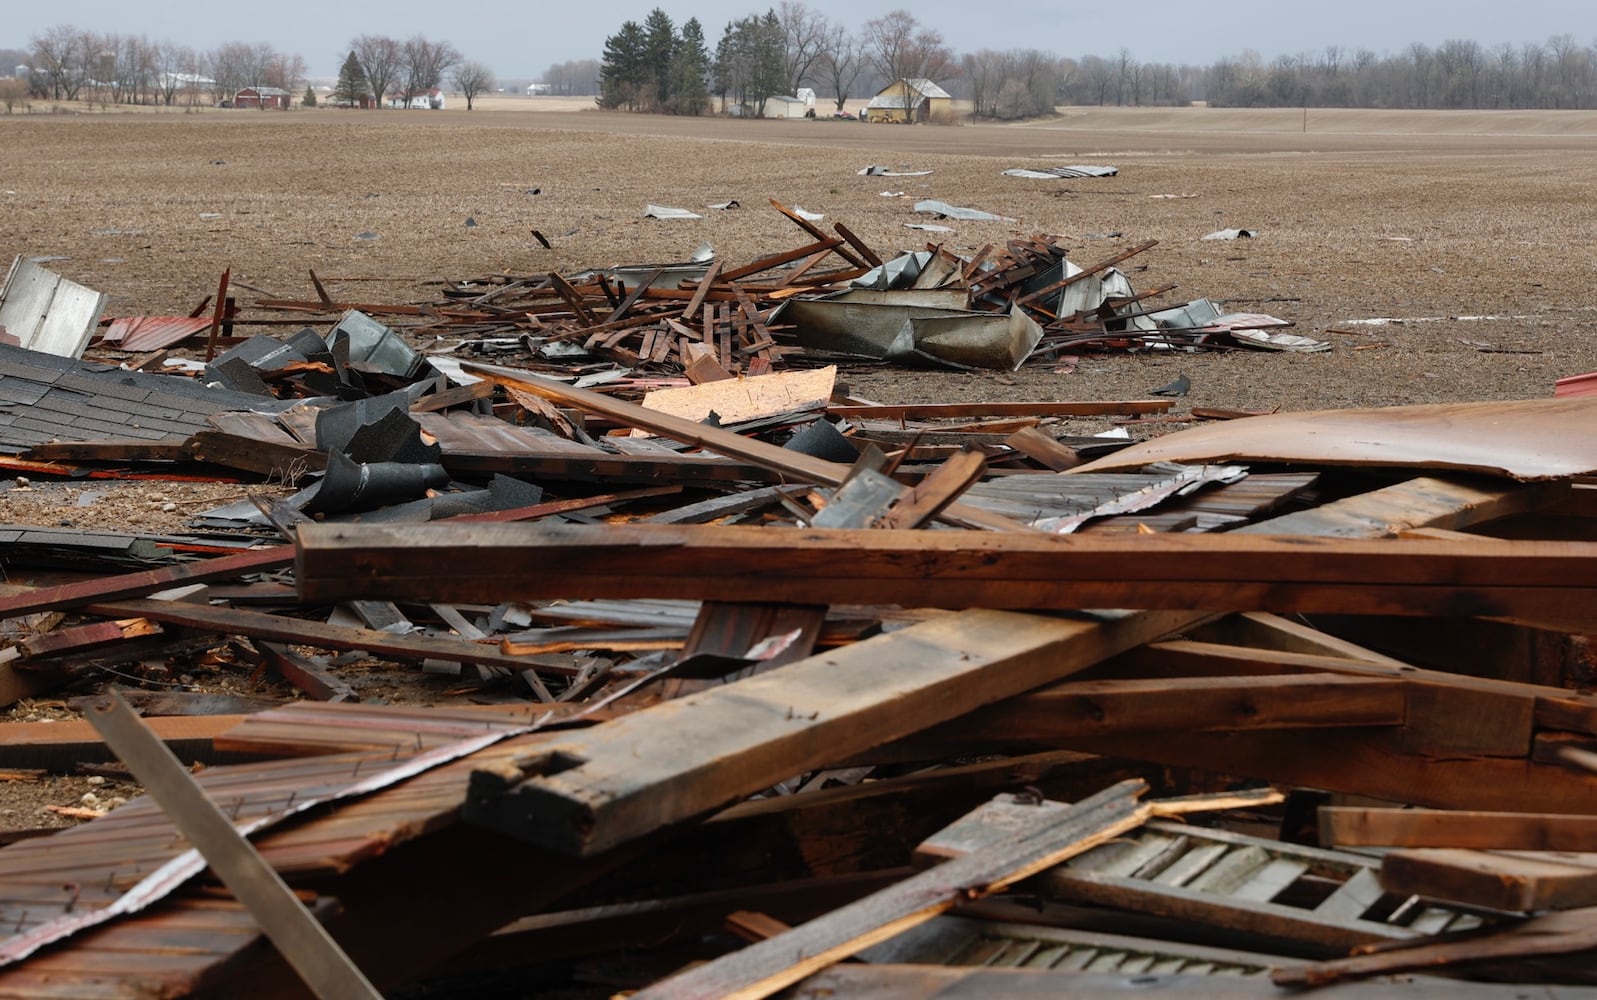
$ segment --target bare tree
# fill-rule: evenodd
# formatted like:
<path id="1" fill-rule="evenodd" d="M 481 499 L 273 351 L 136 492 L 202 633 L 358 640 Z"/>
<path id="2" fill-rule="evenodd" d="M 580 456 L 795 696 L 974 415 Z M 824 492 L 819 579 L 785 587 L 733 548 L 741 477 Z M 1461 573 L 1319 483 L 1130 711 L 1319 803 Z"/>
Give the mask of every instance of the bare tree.
<path id="1" fill-rule="evenodd" d="M 76 100 L 88 76 L 89 37 L 82 31 L 67 25 L 60 25 L 32 38 L 34 54 L 33 70 L 42 77 L 45 88 L 52 99 Z"/>
<path id="2" fill-rule="evenodd" d="M 218 99 L 230 101 L 241 88 L 262 85 L 265 68 L 265 55 L 259 47 L 243 42 L 230 42 L 212 50 L 209 56 L 211 74 Z"/>
<path id="3" fill-rule="evenodd" d="M 0 103 L 4 108 L 7 115 L 12 114 L 16 106 L 20 104 L 25 105 L 28 94 L 28 87 L 25 80 L 13 77 L 0 78 Z"/>
<path id="4" fill-rule="evenodd" d="M 778 17 L 784 37 L 783 67 L 787 93 L 793 94 L 809 80 L 813 71 L 821 60 L 831 26 L 824 14 L 810 8 L 798 0 L 782 0 L 778 8 Z"/>
<path id="5" fill-rule="evenodd" d="M 406 103 L 418 96 L 427 94 L 442 83 L 447 72 L 461 60 L 461 54 L 449 42 L 435 42 L 418 35 L 403 44 L 403 91 Z"/>
<path id="6" fill-rule="evenodd" d="M 850 92 L 863 67 L 861 42 L 850 33 L 843 24 L 832 25 L 823 41 L 818 65 L 833 93 L 836 111 L 843 111 Z"/>
<path id="7" fill-rule="evenodd" d="M 352 40 L 351 47 L 371 89 L 377 109 L 382 107 L 385 93 L 394 86 L 405 66 L 404 49 L 398 41 L 385 36 L 363 35 Z"/>
<path id="8" fill-rule="evenodd" d="M 495 83 L 493 74 L 484 63 L 473 61 L 466 61 L 455 67 L 452 78 L 455 87 L 466 98 L 468 112 L 473 110 L 474 101 L 476 97 L 492 89 Z"/>
<path id="9" fill-rule="evenodd" d="M 944 43 L 942 35 L 935 30 L 923 28 L 912 13 L 898 8 L 882 17 L 865 22 L 862 36 L 866 57 L 875 69 L 888 81 L 899 84 L 903 88 L 907 117 L 910 111 L 909 81 L 917 79 L 938 80 L 952 76 L 957 68 L 951 51 Z"/>
<path id="10" fill-rule="evenodd" d="M 549 93 L 554 95 L 573 96 L 592 96 L 598 93 L 598 81 L 600 77 L 600 65 L 598 60 L 588 59 L 553 64 L 546 70 L 543 82 L 549 85 Z"/>
<path id="11" fill-rule="evenodd" d="M 279 88 L 293 94 L 300 90 L 307 77 L 307 69 L 303 58 L 297 54 L 277 53 L 268 47 L 263 59 L 262 82 L 270 86 Z"/>
<path id="12" fill-rule="evenodd" d="M 999 116 L 997 112 L 999 93 L 1003 85 L 1003 54 L 988 48 L 963 55 L 961 63 L 963 76 L 969 87 L 974 115 L 979 118 Z"/>

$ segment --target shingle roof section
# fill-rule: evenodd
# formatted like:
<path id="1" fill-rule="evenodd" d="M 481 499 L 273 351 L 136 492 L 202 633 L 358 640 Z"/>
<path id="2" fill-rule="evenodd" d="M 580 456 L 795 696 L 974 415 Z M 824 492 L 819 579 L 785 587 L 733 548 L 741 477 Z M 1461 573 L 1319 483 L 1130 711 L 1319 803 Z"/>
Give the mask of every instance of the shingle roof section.
<path id="1" fill-rule="evenodd" d="M 274 400 L 210 387 L 194 379 L 125 370 L 109 365 L 58 357 L 0 343 L 0 403 L 9 419 L 0 421 L 0 452 L 16 453 L 49 440 L 74 442 L 118 440 L 181 441 L 207 426 L 205 418 L 212 413 L 244 409 L 277 410 L 283 405 Z"/>

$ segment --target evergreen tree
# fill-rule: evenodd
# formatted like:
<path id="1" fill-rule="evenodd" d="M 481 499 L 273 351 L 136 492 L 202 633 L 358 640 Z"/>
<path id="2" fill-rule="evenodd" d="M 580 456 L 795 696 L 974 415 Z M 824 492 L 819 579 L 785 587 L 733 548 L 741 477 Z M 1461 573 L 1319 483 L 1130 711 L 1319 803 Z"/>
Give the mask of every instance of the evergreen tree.
<path id="1" fill-rule="evenodd" d="M 785 33 L 774 10 L 763 16 L 751 15 L 728 25 L 718 46 L 714 68 L 716 93 L 724 100 L 729 92 L 737 103 L 752 105 L 755 115 L 763 115 L 766 98 L 782 92 L 786 86 L 785 60 Z"/>
<path id="2" fill-rule="evenodd" d="M 774 10 L 769 10 L 753 27 L 753 66 L 754 78 L 751 85 L 756 96 L 758 112 L 763 117 L 766 97 L 784 93 L 788 85 L 785 63 L 786 55 L 786 35 L 782 24 Z"/>
<path id="3" fill-rule="evenodd" d="M 726 113 L 727 96 L 736 88 L 736 46 L 735 23 L 729 22 L 723 30 L 723 34 L 719 40 L 711 67 L 711 75 L 713 79 L 712 93 L 719 97 L 721 113 Z"/>
<path id="4" fill-rule="evenodd" d="M 707 81 L 710 65 L 702 28 L 696 18 L 691 18 L 683 25 L 675 46 L 671 68 L 671 92 L 673 96 L 670 109 L 675 115 L 702 115 L 709 98 Z"/>
<path id="5" fill-rule="evenodd" d="M 641 102 L 646 110 L 663 110 L 671 107 L 672 95 L 672 62 L 677 40 L 672 19 L 658 6 L 651 11 L 643 25 L 643 30 L 646 36 L 647 85 L 652 86 L 652 94 L 645 94 Z"/>
<path id="6" fill-rule="evenodd" d="M 600 95 L 597 100 L 600 107 L 608 109 L 623 108 L 629 111 L 638 110 L 644 90 L 650 81 L 647 38 L 643 28 L 637 22 L 628 20 L 624 23 L 618 33 L 607 38 L 600 68 Z"/>
<path id="7" fill-rule="evenodd" d="M 317 104 L 317 96 L 313 87 L 307 84 L 301 103 L 303 107 L 315 107 Z"/>
<path id="8" fill-rule="evenodd" d="M 333 102 L 358 107 L 367 98 L 371 96 L 371 90 L 364 70 L 354 51 L 351 51 L 342 66 L 333 93 Z"/>

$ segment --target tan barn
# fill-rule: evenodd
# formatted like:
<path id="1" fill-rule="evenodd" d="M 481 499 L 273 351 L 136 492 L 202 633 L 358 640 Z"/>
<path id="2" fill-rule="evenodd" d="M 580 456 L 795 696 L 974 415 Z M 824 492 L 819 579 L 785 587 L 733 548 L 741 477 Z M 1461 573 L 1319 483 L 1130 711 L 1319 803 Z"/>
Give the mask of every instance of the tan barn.
<path id="1" fill-rule="evenodd" d="M 953 99 L 950 94 L 931 80 L 922 77 L 892 82 L 871 99 L 861 115 L 868 122 L 922 122 L 949 123 L 953 121 Z"/>

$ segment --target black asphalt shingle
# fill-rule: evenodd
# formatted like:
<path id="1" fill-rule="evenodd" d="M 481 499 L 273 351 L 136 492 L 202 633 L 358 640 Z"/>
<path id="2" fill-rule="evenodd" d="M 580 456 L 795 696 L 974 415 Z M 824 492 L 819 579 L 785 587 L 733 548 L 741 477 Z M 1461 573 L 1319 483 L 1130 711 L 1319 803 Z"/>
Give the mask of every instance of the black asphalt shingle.
<path id="1" fill-rule="evenodd" d="M 127 440 L 180 441 L 207 427 L 206 416 L 232 410 L 278 408 L 277 401 L 208 386 L 192 378 L 126 371 L 114 366 L 59 357 L 0 344 L 0 452 L 17 452 L 48 441 L 74 442 Z"/>

